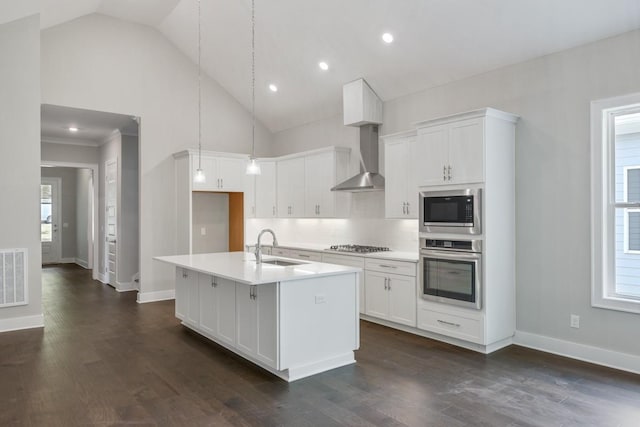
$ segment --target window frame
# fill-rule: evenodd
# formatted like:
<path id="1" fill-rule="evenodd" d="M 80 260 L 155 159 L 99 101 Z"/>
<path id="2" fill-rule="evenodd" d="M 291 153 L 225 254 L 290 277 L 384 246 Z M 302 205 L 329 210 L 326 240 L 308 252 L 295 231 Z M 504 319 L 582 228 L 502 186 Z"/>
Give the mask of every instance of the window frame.
<path id="1" fill-rule="evenodd" d="M 624 253 L 629 254 L 640 254 L 640 249 L 629 249 L 629 213 L 636 213 L 640 212 L 640 208 L 625 208 L 623 215 L 623 249 Z M 634 166 L 623 166 L 623 192 L 624 202 L 628 202 L 628 172 L 631 170 L 640 170 L 640 165 Z"/>
<path id="2" fill-rule="evenodd" d="M 635 209 L 640 207 L 615 201 L 615 128 L 614 121 L 616 116 L 640 112 L 640 92 L 591 102 L 591 276 L 591 306 L 640 314 L 640 299 L 617 294 L 615 290 L 615 208 L 625 208 L 625 223 L 628 208 Z M 625 226 L 624 238 L 627 239 Z M 625 201 L 627 196 L 625 191 L 624 195 Z"/>

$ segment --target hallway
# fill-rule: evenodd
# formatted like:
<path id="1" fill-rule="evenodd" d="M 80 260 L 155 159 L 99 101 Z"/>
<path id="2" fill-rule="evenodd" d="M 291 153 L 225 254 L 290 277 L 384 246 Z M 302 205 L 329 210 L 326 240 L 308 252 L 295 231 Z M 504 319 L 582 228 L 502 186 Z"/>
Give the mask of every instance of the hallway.
<path id="1" fill-rule="evenodd" d="M 184 426 L 209 425 L 271 425 L 326 426 L 339 425 L 432 426 L 554 426 L 635 426 L 640 418 L 640 377 L 515 346 L 486 356 L 362 321 L 361 350 L 356 353 L 358 364 L 288 384 L 183 328 L 173 314 L 173 301 L 138 305 L 135 292 L 121 293 L 90 279 L 90 271 L 71 265 L 57 265 L 43 269 L 43 295 L 46 329 L 0 333 L 0 426 L 149 425 Z"/>

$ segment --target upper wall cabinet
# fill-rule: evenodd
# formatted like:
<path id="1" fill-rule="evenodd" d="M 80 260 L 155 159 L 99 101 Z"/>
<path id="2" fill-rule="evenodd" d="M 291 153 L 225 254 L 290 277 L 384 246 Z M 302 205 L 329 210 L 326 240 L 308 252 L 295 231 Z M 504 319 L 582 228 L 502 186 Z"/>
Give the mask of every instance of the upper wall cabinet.
<path id="1" fill-rule="evenodd" d="M 349 177 L 350 149 L 335 147 L 300 153 L 278 159 L 277 164 L 277 183 L 278 217 L 309 217 L 324 218 L 345 217 L 349 215 L 350 207 L 350 195 L 346 193 L 332 192 L 330 188 Z"/>
<path id="2" fill-rule="evenodd" d="M 416 179 L 418 186 L 422 186 L 479 183 L 485 182 L 485 176 L 487 165 L 487 139 L 494 137 L 502 137 L 494 134 L 499 127 L 495 123 L 508 122 L 515 123 L 517 116 L 490 108 L 474 111 L 417 123 L 418 131 L 418 139 L 416 147 L 416 158 L 420 159 L 420 166 L 417 170 Z M 488 153 L 491 155 L 500 153 Z"/>
<path id="3" fill-rule="evenodd" d="M 413 219 L 418 217 L 418 187 L 416 179 L 416 174 L 424 159 L 416 156 L 417 145 L 415 131 L 384 137 L 385 149 L 385 212 L 387 218 L 394 218 Z"/>
<path id="4" fill-rule="evenodd" d="M 255 216 L 259 218 L 272 218 L 277 216 L 276 180 L 276 161 L 259 161 L 262 174 L 255 176 Z"/>
<path id="5" fill-rule="evenodd" d="M 343 85 L 343 101 L 344 125 L 351 126 L 360 126 L 366 124 L 382 124 L 382 101 L 371 88 L 362 78 Z"/>
<path id="6" fill-rule="evenodd" d="M 203 154 L 200 161 L 197 153 L 192 153 L 192 169 L 194 172 L 198 169 L 199 162 L 205 174 L 206 180 L 204 183 L 193 183 L 193 191 L 243 192 L 245 183 L 245 170 L 247 158 L 235 158 L 208 155 Z"/>

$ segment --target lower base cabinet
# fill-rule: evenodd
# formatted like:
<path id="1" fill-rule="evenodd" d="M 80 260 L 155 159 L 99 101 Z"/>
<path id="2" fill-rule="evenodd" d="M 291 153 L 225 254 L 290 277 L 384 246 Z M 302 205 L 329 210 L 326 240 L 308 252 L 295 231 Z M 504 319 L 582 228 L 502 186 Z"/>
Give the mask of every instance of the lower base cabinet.
<path id="1" fill-rule="evenodd" d="M 416 326 L 416 286 L 415 277 L 366 270 L 365 273 L 365 292 L 366 302 L 365 306 L 367 315 L 409 326 Z"/>
<path id="2" fill-rule="evenodd" d="M 198 278 L 200 312 L 200 321 L 199 325 L 202 330 L 226 343 L 231 345 L 235 344 L 236 338 L 236 286 L 235 282 L 222 278 L 199 273 Z"/>
<path id="3" fill-rule="evenodd" d="M 237 349 L 257 359 L 271 367 L 277 369 L 277 292 L 276 283 L 267 284 L 256 286 L 236 283 Z"/>

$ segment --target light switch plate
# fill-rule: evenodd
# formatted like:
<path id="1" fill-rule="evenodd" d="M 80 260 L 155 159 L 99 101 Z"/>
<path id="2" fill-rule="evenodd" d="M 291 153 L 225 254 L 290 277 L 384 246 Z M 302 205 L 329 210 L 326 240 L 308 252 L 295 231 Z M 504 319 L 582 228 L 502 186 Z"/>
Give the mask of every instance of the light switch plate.
<path id="1" fill-rule="evenodd" d="M 326 303 L 326 299 L 325 295 L 316 295 L 315 298 L 315 304 L 322 304 Z"/>
<path id="2" fill-rule="evenodd" d="M 206 234 L 206 229 L 205 227 L 201 227 L 200 233 L 201 231 L 201 236 L 205 236 Z"/>

